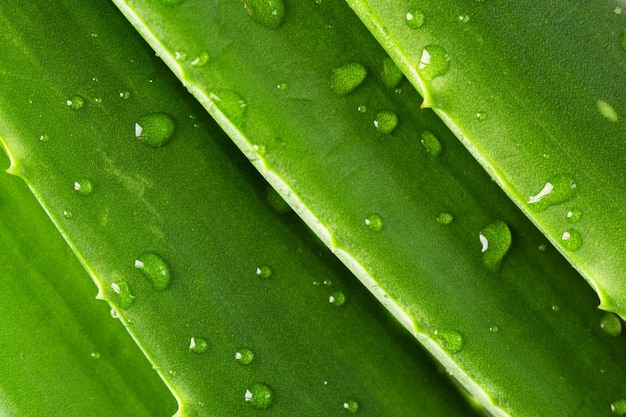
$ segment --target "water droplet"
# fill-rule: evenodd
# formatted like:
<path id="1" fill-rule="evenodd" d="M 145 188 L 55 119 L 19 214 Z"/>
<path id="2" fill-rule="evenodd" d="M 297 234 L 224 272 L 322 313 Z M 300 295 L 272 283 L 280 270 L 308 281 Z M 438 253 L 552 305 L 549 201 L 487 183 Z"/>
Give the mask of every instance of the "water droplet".
<path id="1" fill-rule="evenodd" d="M 365 220 L 365 225 L 371 230 L 378 232 L 382 230 L 384 226 L 383 221 L 381 216 L 375 213 L 373 213 L 368 216 Z"/>
<path id="2" fill-rule="evenodd" d="M 607 334 L 611 336 L 616 337 L 620 335 L 622 330 L 622 323 L 619 317 L 612 313 L 607 313 L 603 315 L 600 321 L 600 328 Z"/>
<path id="3" fill-rule="evenodd" d="M 111 317 L 115 319 L 119 319 L 120 318 L 119 314 L 115 308 L 111 308 L 110 313 Z"/>
<path id="4" fill-rule="evenodd" d="M 581 219 L 582 215 L 582 212 L 578 209 L 574 208 L 574 209 L 569 210 L 566 215 L 566 220 L 567 222 L 572 224 L 577 222 Z"/>
<path id="5" fill-rule="evenodd" d="M 257 409 L 266 409 L 271 406 L 274 396 L 273 392 L 270 387 L 265 384 L 261 383 L 255 383 L 249 387 L 246 391 L 244 395 L 245 400 L 248 404 Z"/>
<path id="6" fill-rule="evenodd" d="M 278 192 L 272 187 L 267 187 L 267 200 L 271 207 L 279 213 L 286 213 L 291 212 L 291 208 Z"/>
<path id="7" fill-rule="evenodd" d="M 367 109 L 365 105 L 360 105 L 358 106 L 357 107 L 357 111 L 360 113 L 366 113 Z"/>
<path id="8" fill-rule="evenodd" d="M 439 156 L 442 152 L 442 147 L 441 143 L 435 134 L 429 131 L 424 131 L 421 135 L 421 142 L 428 152 L 434 156 Z"/>
<path id="9" fill-rule="evenodd" d="M 598 100 L 597 105 L 598 109 L 602 115 L 610 121 L 613 122 L 617 122 L 618 118 L 618 116 L 615 110 L 610 104 L 605 101 L 601 100 Z"/>
<path id="10" fill-rule="evenodd" d="M 175 129 L 175 123 L 173 117 L 166 113 L 156 112 L 158 113 L 150 113 L 143 116 L 135 123 L 135 135 L 138 141 L 148 146 L 156 148 L 162 146 L 173 136 Z"/>
<path id="11" fill-rule="evenodd" d="M 131 94 L 130 93 L 128 90 L 120 90 L 118 93 L 119 97 L 125 100 L 129 99 Z"/>
<path id="12" fill-rule="evenodd" d="M 328 299 L 329 303 L 336 307 L 340 307 L 341 306 L 345 303 L 346 299 L 346 298 L 345 294 L 341 291 L 335 291 L 330 295 Z"/>
<path id="13" fill-rule="evenodd" d="M 489 328 L 489 331 L 493 333 L 498 333 L 499 331 L 499 330 L 498 326 L 494 325 Z"/>
<path id="14" fill-rule="evenodd" d="M 236 92 L 228 90 L 219 90 L 210 94 L 210 97 L 221 112 L 234 124 L 239 127 L 243 126 L 245 118 L 245 112 L 247 104 L 243 98 Z"/>
<path id="15" fill-rule="evenodd" d="M 186 61 L 188 57 L 187 52 L 180 50 L 181 51 L 176 51 L 174 54 L 175 60 L 180 61 Z"/>
<path id="16" fill-rule="evenodd" d="M 542 252 L 545 252 L 547 249 L 547 245 L 545 244 L 541 244 L 538 246 L 538 250 Z"/>
<path id="17" fill-rule="evenodd" d="M 418 74 L 425 80 L 429 81 L 435 78 L 443 75 L 449 70 L 450 64 L 450 57 L 446 50 L 440 46 L 431 44 L 426 46 L 422 51 L 420 59 L 420 63 L 418 69 Z"/>
<path id="18" fill-rule="evenodd" d="M 101 356 L 99 352 L 95 351 L 90 354 L 90 356 L 94 359 L 99 359 Z"/>
<path id="19" fill-rule="evenodd" d="M 396 88 L 403 78 L 403 74 L 402 72 L 391 58 L 387 57 L 383 59 L 383 69 L 380 75 L 382 80 L 386 87 L 391 89 Z"/>
<path id="20" fill-rule="evenodd" d="M 363 82 L 368 72 L 362 64 L 351 62 L 353 63 L 348 63 L 340 67 L 334 69 L 331 75 L 330 82 L 330 87 L 336 94 L 345 95 L 355 90 Z"/>
<path id="21" fill-rule="evenodd" d="M 272 269 L 267 265 L 261 265 L 256 268 L 256 275 L 261 278 L 266 279 L 271 277 L 272 275 Z"/>
<path id="22" fill-rule="evenodd" d="M 555 175 L 549 179 L 540 191 L 536 194 L 529 197 L 528 202 L 535 211 L 542 211 L 553 205 L 561 204 L 567 201 L 573 197 L 576 191 L 577 186 L 573 179 L 564 175 Z"/>
<path id="23" fill-rule="evenodd" d="M 166 6 L 171 7 L 177 6 L 183 3 L 184 0 L 160 0 L 161 3 Z"/>
<path id="24" fill-rule="evenodd" d="M 512 239 L 510 230 L 507 224 L 502 221 L 497 220 L 484 228 L 479 234 L 479 239 L 482 246 L 481 250 L 483 262 L 490 270 L 495 271 L 499 268 L 502 260 L 510 248 Z"/>
<path id="25" fill-rule="evenodd" d="M 322 282 L 324 286 L 332 286 L 332 280 L 326 279 L 324 280 L 322 281 L 324 282 Z"/>
<path id="26" fill-rule="evenodd" d="M 626 52 L 626 30 L 624 30 L 621 34 L 619 39 L 620 45 L 623 51 Z"/>
<path id="27" fill-rule="evenodd" d="M 288 87 L 287 83 L 281 82 L 277 84 L 276 87 L 279 91 L 286 91 Z"/>
<path id="28" fill-rule="evenodd" d="M 254 359 L 254 355 L 253 351 L 247 348 L 243 348 L 241 349 L 235 353 L 235 358 L 238 363 L 242 365 L 247 365 L 251 364 Z"/>
<path id="29" fill-rule="evenodd" d="M 434 335 L 437 340 L 442 348 L 446 351 L 453 354 L 459 352 L 463 349 L 464 345 L 464 339 L 461 333 L 454 331 L 439 331 L 435 330 Z"/>
<path id="30" fill-rule="evenodd" d="M 560 310 L 560 307 L 557 305 L 555 304 L 551 306 L 552 311 L 557 312 L 561 311 Z"/>
<path id="31" fill-rule="evenodd" d="M 85 101 L 84 103 L 84 98 L 78 95 L 75 95 L 66 101 L 66 104 L 73 110 L 79 110 L 84 107 Z"/>
<path id="32" fill-rule="evenodd" d="M 257 23 L 269 29 L 277 29 L 284 23 L 285 15 L 285 7 L 282 0 L 244 0 L 244 7 L 250 17 Z"/>
<path id="33" fill-rule="evenodd" d="M 39 140 L 42 142 L 48 142 L 49 140 L 49 135 L 45 134 L 39 136 Z"/>
<path id="34" fill-rule="evenodd" d="M 462 23 L 468 23 L 470 19 L 471 18 L 467 15 L 459 15 L 458 17 L 458 21 Z"/>
<path id="35" fill-rule="evenodd" d="M 374 121 L 374 125 L 378 131 L 384 134 L 388 134 L 392 132 L 396 127 L 398 123 L 398 116 L 394 112 L 388 111 L 380 111 L 377 115 Z"/>
<path id="36" fill-rule="evenodd" d="M 454 219 L 453 215 L 451 213 L 447 212 L 442 212 L 438 214 L 437 219 L 438 222 L 443 225 L 449 225 Z"/>
<path id="37" fill-rule="evenodd" d="M 77 194 L 78 194 L 82 196 L 88 196 L 92 194 L 94 190 L 94 185 L 92 181 L 88 178 L 82 178 L 75 181 L 73 187 Z"/>
<path id="38" fill-rule="evenodd" d="M 131 290 L 130 286 L 128 282 L 124 280 L 120 281 L 117 281 L 111 284 L 111 287 L 115 294 L 115 304 L 119 307 L 123 309 L 127 309 L 131 307 L 135 302 L 135 298 Z"/>
<path id="39" fill-rule="evenodd" d="M 170 285 L 171 277 L 170 270 L 164 259 L 159 255 L 153 252 L 145 252 L 138 257 L 135 261 L 134 266 L 142 272 L 154 290 L 161 291 L 166 289 Z"/>
<path id="40" fill-rule="evenodd" d="M 405 17 L 405 22 L 409 28 L 413 29 L 417 29 L 421 28 L 424 24 L 426 19 L 425 13 L 421 9 L 415 8 L 411 8 L 406 12 Z"/>
<path id="41" fill-rule="evenodd" d="M 611 404 L 610 408 L 613 413 L 619 416 L 623 416 L 626 415 L 626 399 L 621 399 L 616 401 L 615 401 Z"/>
<path id="42" fill-rule="evenodd" d="M 347 412 L 352 413 L 356 413 L 359 409 L 359 405 L 357 401 L 351 399 L 343 403 L 343 407 Z"/>
<path id="43" fill-rule="evenodd" d="M 195 67 L 201 67 L 206 65 L 209 61 L 209 55 L 207 52 L 203 51 L 195 58 L 191 61 L 191 65 Z"/>
<path id="44" fill-rule="evenodd" d="M 488 117 L 486 112 L 482 111 L 478 111 L 475 115 L 476 120 L 480 122 L 486 121 Z"/>
<path id="45" fill-rule="evenodd" d="M 63 212 L 63 216 L 67 219 L 69 220 L 70 219 L 73 217 L 73 214 L 69 209 L 65 209 Z"/>
<path id="46" fill-rule="evenodd" d="M 571 251 L 576 251 L 581 247 L 582 243 L 582 236 L 580 232 L 575 229 L 567 229 L 561 236 L 561 242 L 564 248 Z"/>
<path id="47" fill-rule="evenodd" d="M 189 350 L 195 353 L 203 353 L 207 351 L 208 349 L 208 342 L 206 339 L 198 337 L 191 337 L 189 345 Z"/>

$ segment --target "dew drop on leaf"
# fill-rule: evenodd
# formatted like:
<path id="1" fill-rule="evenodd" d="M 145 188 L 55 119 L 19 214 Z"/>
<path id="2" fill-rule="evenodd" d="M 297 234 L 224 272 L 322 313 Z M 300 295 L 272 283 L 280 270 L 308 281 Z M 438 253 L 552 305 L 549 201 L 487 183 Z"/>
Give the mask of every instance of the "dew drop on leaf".
<path id="1" fill-rule="evenodd" d="M 403 78 L 403 74 L 402 72 L 391 58 L 387 57 L 383 59 L 383 69 L 380 75 L 382 80 L 386 87 L 391 89 L 396 88 Z"/>
<path id="2" fill-rule="evenodd" d="M 256 383 L 249 386 L 244 395 L 244 398 L 247 403 L 254 408 L 259 409 L 266 409 L 270 407 L 273 401 L 274 397 L 274 393 L 268 385 L 261 383 Z"/>
<path id="3" fill-rule="evenodd" d="M 345 303 L 346 299 L 346 298 L 345 294 L 341 291 L 335 291 L 329 296 L 328 300 L 330 304 L 336 307 L 340 307 L 341 306 Z"/>
<path id="4" fill-rule="evenodd" d="M 352 62 L 334 69 L 331 75 L 330 82 L 330 87 L 336 94 L 345 95 L 355 90 L 358 86 L 362 84 L 367 75 L 367 71 L 364 66 L 358 63 Z"/>
<path id="5" fill-rule="evenodd" d="M 507 224 L 502 221 L 497 220 L 484 228 L 479 234 L 479 239 L 482 246 L 481 250 L 483 262 L 488 269 L 495 271 L 499 268 L 502 260 L 508 251 L 511 245 L 512 239 L 510 230 Z"/>
<path id="6" fill-rule="evenodd" d="M 582 235 L 578 230 L 574 229 L 567 229 L 561 236 L 561 242 L 563 247 L 571 251 L 576 251 L 581 247 L 582 243 Z"/>
<path id="7" fill-rule="evenodd" d="M 244 0 L 244 8 L 253 21 L 269 29 L 277 29 L 284 23 L 285 17 L 285 7 L 282 0 Z"/>
<path id="8" fill-rule="evenodd" d="M 381 216 L 375 213 L 371 213 L 365 220 L 365 225 L 371 230 L 378 232 L 382 230 L 384 226 L 383 221 Z"/>
<path id="9" fill-rule="evenodd" d="M 464 346 L 464 339 L 462 334 L 457 331 L 452 330 L 446 331 L 437 331 L 433 332 L 436 339 L 442 348 L 449 353 L 453 353 L 452 354 L 460 352 Z"/>
<path id="10" fill-rule="evenodd" d="M 477 113 L 476 111 L 475 117 L 477 121 L 482 122 L 486 120 L 487 120 L 488 117 L 486 112 L 484 111 L 478 111 Z"/>
<path id="11" fill-rule="evenodd" d="M 619 317 L 612 313 L 607 313 L 603 315 L 600 321 L 600 328 L 607 334 L 611 336 L 616 337 L 620 335 L 622 330 L 622 323 Z"/>
<path id="12" fill-rule="evenodd" d="M 206 65 L 209 61 L 209 55 L 207 52 L 203 51 L 196 57 L 191 61 L 191 65 L 195 67 L 202 67 Z"/>
<path id="13" fill-rule="evenodd" d="M 578 209 L 574 208 L 570 210 L 569 210 L 566 215 L 566 221 L 571 224 L 576 223 L 580 220 L 582 216 L 582 212 Z"/>
<path id="14" fill-rule="evenodd" d="M 356 401 L 351 399 L 343 403 L 343 407 L 345 411 L 352 414 L 356 413 L 359 409 L 359 403 Z"/>
<path id="15" fill-rule="evenodd" d="M 626 399 L 620 399 L 618 400 L 613 402 L 610 407 L 612 412 L 616 415 L 618 416 L 622 416 L 626 415 Z"/>
<path id="16" fill-rule="evenodd" d="M 260 265 L 256 268 L 256 272 L 255 270 L 257 276 L 263 279 L 267 279 L 271 277 L 272 275 L 272 270 L 270 266 L 266 265 Z"/>
<path id="17" fill-rule="evenodd" d="M 425 80 L 429 81 L 435 78 L 446 74 L 449 69 L 451 59 L 447 51 L 440 46 L 432 44 L 423 48 L 418 69 L 418 74 Z"/>
<path id="18" fill-rule="evenodd" d="M 605 101 L 601 100 L 598 100 L 597 105 L 598 109 L 603 116 L 607 119 L 612 122 L 617 122 L 618 118 L 617 112 L 615 110 L 610 104 Z"/>
<path id="19" fill-rule="evenodd" d="M 195 353 L 203 353 L 207 351 L 208 347 L 208 342 L 206 339 L 199 337 L 191 337 L 189 344 L 189 350 Z"/>
<path id="20" fill-rule="evenodd" d="M 79 110 L 83 108 L 85 103 L 84 98 L 79 95 L 75 95 L 66 101 L 66 104 L 73 110 Z"/>
<path id="21" fill-rule="evenodd" d="M 527 203 L 536 211 L 542 211 L 553 205 L 561 204 L 571 199 L 576 192 L 577 186 L 574 180 L 568 176 L 564 175 L 555 175 L 549 179 L 538 193 L 529 197 Z"/>
<path id="22" fill-rule="evenodd" d="M 238 363 L 242 365 L 247 365 L 251 364 L 254 359 L 254 355 L 253 351 L 248 348 L 243 348 L 238 350 L 235 354 L 235 358 Z"/>
<path id="23" fill-rule="evenodd" d="M 453 215 L 451 213 L 447 212 L 442 212 L 438 214 L 437 219 L 438 222 L 443 225 L 449 225 L 454 219 Z"/>
<path id="24" fill-rule="evenodd" d="M 378 131 L 384 134 L 388 134 L 392 132 L 396 127 L 398 123 L 398 116 L 394 112 L 390 111 L 380 111 L 377 115 L 374 121 L 374 125 Z"/>
<path id="25" fill-rule="evenodd" d="M 94 190 L 94 185 L 92 181 L 88 178 L 80 178 L 74 182 L 73 188 L 78 195 L 84 196 L 88 196 L 92 194 Z"/>
<path id="26" fill-rule="evenodd" d="M 66 208 L 63 212 L 63 216 L 68 220 L 73 218 L 73 214 L 71 210 L 67 209 Z"/>
<path id="27" fill-rule="evenodd" d="M 141 271 L 141 272 L 146 278 L 153 289 L 157 291 L 161 291 L 166 289 L 169 287 L 171 279 L 170 270 L 165 260 L 159 255 L 153 252 L 144 252 L 135 261 L 134 266 Z"/>
<path id="28" fill-rule="evenodd" d="M 135 136 L 139 142 L 151 147 L 156 148 L 161 146 L 171 139 L 175 130 L 175 123 L 173 117 L 167 113 L 158 112 L 154 113 L 150 113 L 143 116 L 135 123 Z"/>
<path id="29" fill-rule="evenodd" d="M 123 99 L 126 100 L 130 98 L 131 94 L 128 90 L 121 90 L 118 92 L 118 96 Z"/>
<path id="30" fill-rule="evenodd" d="M 426 148 L 427 152 L 434 156 L 439 156 L 442 152 L 442 147 L 441 143 L 435 134 L 429 131 L 424 131 L 421 135 L 421 141 L 422 145 Z"/>
<path id="31" fill-rule="evenodd" d="M 127 309 L 131 307 L 135 302 L 135 298 L 131 290 L 129 283 L 124 280 L 120 280 L 122 281 L 117 281 L 111 284 L 111 287 L 115 295 L 115 304 L 119 307 L 123 309 Z"/>
<path id="32" fill-rule="evenodd" d="M 421 28 L 424 24 L 426 19 L 425 13 L 421 9 L 417 8 L 410 8 L 405 14 L 405 22 L 409 28 L 413 29 L 417 29 Z"/>
<path id="33" fill-rule="evenodd" d="M 50 139 L 48 134 L 43 134 L 39 136 L 39 140 L 42 142 L 48 142 L 49 140 Z"/>

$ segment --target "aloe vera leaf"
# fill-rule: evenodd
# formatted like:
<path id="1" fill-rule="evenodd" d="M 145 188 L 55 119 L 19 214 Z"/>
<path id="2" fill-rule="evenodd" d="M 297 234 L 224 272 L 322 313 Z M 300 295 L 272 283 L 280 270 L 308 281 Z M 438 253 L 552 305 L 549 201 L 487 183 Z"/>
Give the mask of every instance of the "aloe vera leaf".
<path id="1" fill-rule="evenodd" d="M 355 412 L 364 416 L 463 416 L 475 414 L 454 386 L 416 342 L 392 321 L 387 313 L 343 266 L 321 246 L 293 213 L 279 213 L 274 207 L 284 208 L 273 193 L 268 201 L 266 184 L 194 100 L 184 90 L 111 3 L 50 2 L 19 8 L 11 1 L 0 5 L 4 38 L 0 44 L 2 60 L 0 110 L 0 136 L 12 162 L 10 171 L 25 179 L 101 289 L 99 296 L 108 301 L 179 401 L 178 416 L 257 416 L 265 406 L 269 416 L 336 415 Z"/>
<path id="2" fill-rule="evenodd" d="M 391 77 L 379 78 L 388 59 L 345 5 L 334 2 L 286 2 L 266 19 L 285 14 L 281 25 L 268 25 L 244 2 L 211 3 L 188 1 L 174 7 L 148 1 L 118 0 L 116 4 L 270 182 L 319 236 L 410 331 L 446 366 L 447 370 L 493 414 L 518 416 L 611 415 L 611 402 L 624 396 L 625 351 L 623 338 L 612 339 L 600 331 L 601 312 L 596 310 L 596 296 L 560 256 L 544 245 L 544 237 L 532 227 L 431 111 L 417 111 L 420 100 L 407 82 L 389 87 Z M 200 67 L 194 56 L 209 57 Z"/>
<path id="3" fill-rule="evenodd" d="M 519 207 L 581 273 L 598 294 L 601 308 L 626 317 L 626 287 L 624 283 L 623 255 L 626 251 L 626 211 L 622 208 L 626 197 L 623 173 L 626 144 L 622 139 L 626 132 L 625 87 L 622 81 L 626 67 L 626 14 L 622 14 L 622 1 L 610 1 L 602 3 L 550 1 L 538 3 L 533 2 L 469 1 L 437 2 L 347 0 L 352 7 L 413 83 L 428 99 L 425 104 L 433 107 L 476 158 Z M 431 44 L 445 49 L 449 59 L 449 70 L 443 75 L 429 80 L 422 53 Z"/>
<path id="4" fill-rule="evenodd" d="M 3 173 L 0 177 L 0 273 L 0 311 L 0 413 L 5 416 L 158 416 L 171 416 L 176 407 L 174 399 L 119 321 L 111 319 L 106 304 L 95 300 L 96 287 L 53 226 L 23 181 Z M 0 151 L 0 165 L 8 168 L 8 158 Z"/>

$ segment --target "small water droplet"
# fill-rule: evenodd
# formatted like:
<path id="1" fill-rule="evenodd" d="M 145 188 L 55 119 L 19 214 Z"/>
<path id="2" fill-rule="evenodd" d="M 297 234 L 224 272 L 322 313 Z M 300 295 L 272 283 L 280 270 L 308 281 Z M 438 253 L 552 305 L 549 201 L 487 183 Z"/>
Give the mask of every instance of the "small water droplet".
<path id="1" fill-rule="evenodd" d="M 118 92 L 118 96 L 123 99 L 126 100 L 130 98 L 131 94 L 128 90 L 121 90 Z"/>
<path id="2" fill-rule="evenodd" d="M 271 277 L 272 275 L 272 269 L 267 265 L 259 265 L 256 269 L 256 275 L 261 278 L 266 279 Z"/>
<path id="3" fill-rule="evenodd" d="M 129 283 L 124 280 L 120 280 L 122 281 L 117 281 L 111 284 L 111 287 L 115 294 L 115 304 L 119 307 L 123 309 L 127 309 L 131 307 L 135 302 L 135 298 L 131 290 Z"/>
<path id="4" fill-rule="evenodd" d="M 361 105 L 357 106 L 357 111 L 360 113 L 366 113 L 367 109 L 368 108 L 364 105 Z"/>
<path id="5" fill-rule="evenodd" d="M 468 23 L 470 19 L 471 18 L 467 15 L 459 15 L 458 17 L 458 21 L 462 23 Z"/>
<path id="6" fill-rule="evenodd" d="M 273 392 L 269 386 L 265 384 L 261 383 L 255 383 L 250 386 L 246 391 L 244 395 L 244 399 L 248 404 L 257 409 L 266 409 L 271 406 L 274 398 Z"/>
<path id="7" fill-rule="evenodd" d="M 561 236 L 561 242 L 563 246 L 567 249 L 571 251 L 576 251 L 581 247 L 582 243 L 582 236 L 580 232 L 575 229 L 567 229 Z"/>
<path id="8" fill-rule="evenodd" d="M 94 190 L 94 185 L 92 181 L 88 178 L 80 178 L 74 182 L 73 187 L 77 194 L 83 196 L 88 196 L 92 194 Z"/>
<path id="9" fill-rule="evenodd" d="M 438 222 L 443 225 L 449 225 L 454 219 L 453 215 L 451 213 L 447 212 L 442 212 L 438 214 L 437 219 Z"/>
<path id="10" fill-rule="evenodd" d="M 463 349 L 464 345 L 464 339 L 461 333 L 457 331 L 439 331 L 435 330 L 434 335 L 437 340 L 442 348 L 446 351 L 453 354 L 459 352 Z"/>
<path id="11" fill-rule="evenodd" d="M 119 319 L 120 318 L 119 314 L 115 308 L 111 308 L 110 313 L 111 317 L 115 319 Z"/>
<path id="12" fill-rule="evenodd" d="M 551 306 L 552 311 L 557 312 L 561 311 L 560 310 L 560 307 L 557 305 L 555 304 Z"/>
<path id="13" fill-rule="evenodd" d="M 420 138 L 422 144 L 431 155 L 435 156 L 439 156 L 442 152 L 442 147 L 441 143 L 435 134 L 429 131 L 424 131 L 421 135 L 421 140 Z"/>
<path id="14" fill-rule="evenodd" d="M 574 208 L 574 209 L 569 210 L 566 215 L 566 221 L 571 224 L 576 223 L 580 220 L 582 216 L 582 212 L 578 209 Z"/>
<path id="15" fill-rule="evenodd" d="M 158 112 L 156 113 L 150 113 L 143 116 L 135 123 L 135 135 L 138 141 L 148 146 L 155 148 L 160 147 L 170 140 L 174 133 L 175 129 L 175 123 L 173 117 L 166 113 Z"/>
<path id="16" fill-rule="evenodd" d="M 429 81 L 437 77 L 444 75 L 449 70 L 451 58 L 446 50 L 440 46 L 432 44 L 423 48 L 418 69 L 418 74 L 425 80 Z"/>
<path id="17" fill-rule="evenodd" d="M 621 399 L 616 401 L 615 401 L 611 404 L 610 408 L 613 413 L 619 416 L 623 416 L 626 415 L 626 399 Z"/>
<path id="18" fill-rule="evenodd" d="M 207 52 L 203 51 L 195 58 L 191 61 L 191 65 L 195 67 L 202 67 L 206 65 L 209 61 L 209 55 Z"/>
<path id="19" fill-rule="evenodd" d="M 476 120 L 480 122 L 486 121 L 488 117 L 486 112 L 484 111 L 478 111 L 475 115 Z"/>
<path id="20" fill-rule="evenodd" d="M 253 21 L 269 29 L 277 29 L 284 23 L 285 17 L 285 7 L 282 0 L 244 0 L 244 8 Z"/>
<path id="21" fill-rule="evenodd" d="M 67 219 L 69 220 L 70 219 L 73 217 L 73 213 L 69 209 L 65 209 L 63 212 L 63 216 Z"/>
<path id="22" fill-rule="evenodd" d="M 277 83 L 276 88 L 280 91 L 286 91 L 288 87 L 287 83 L 283 82 L 279 82 L 281 83 Z"/>
<path id="23" fill-rule="evenodd" d="M 410 8 L 405 14 L 405 22 L 409 28 L 413 29 L 417 29 L 421 28 L 424 24 L 426 19 L 425 13 L 421 9 L 417 8 Z"/>
<path id="24" fill-rule="evenodd" d="M 345 303 L 346 299 L 346 298 L 345 294 L 341 291 L 335 291 L 329 296 L 328 300 L 330 304 L 336 307 L 340 307 L 341 306 Z"/>
<path id="25" fill-rule="evenodd" d="M 182 50 L 179 50 L 174 53 L 175 60 L 180 61 L 186 61 L 188 57 L 187 52 Z"/>
<path id="26" fill-rule="evenodd" d="M 79 95 L 75 95 L 73 96 L 65 102 L 72 110 L 79 110 L 84 107 L 85 102 L 83 97 Z"/>
<path id="27" fill-rule="evenodd" d="M 99 359 L 101 356 L 99 352 L 95 351 L 90 354 L 90 356 L 94 359 Z"/>
<path id="28" fill-rule="evenodd" d="M 195 353 L 203 353 L 207 351 L 208 349 L 208 342 L 206 339 L 198 337 L 191 337 L 189 345 L 189 350 Z"/>
<path id="29" fill-rule="evenodd" d="M 220 90 L 210 93 L 210 98 L 221 112 L 235 125 L 240 127 L 243 126 L 245 119 L 245 113 L 247 106 L 247 104 L 243 98 L 236 92 L 228 90 Z"/>
<path id="30" fill-rule="evenodd" d="M 378 232 L 382 230 L 384 226 L 383 221 L 381 216 L 375 213 L 371 213 L 365 220 L 365 224 L 370 230 Z"/>
<path id="31" fill-rule="evenodd" d="M 538 246 L 538 250 L 542 252 L 545 252 L 547 248 L 547 245 L 545 244 L 541 244 Z"/>
<path id="32" fill-rule="evenodd" d="M 242 365 L 247 365 L 251 364 L 254 359 L 254 355 L 253 351 L 247 348 L 243 348 L 241 349 L 235 353 L 235 358 L 238 363 Z"/>
<path id="33" fill-rule="evenodd" d="M 576 192 L 577 186 L 573 179 L 564 175 L 555 175 L 549 179 L 538 193 L 529 197 L 528 202 L 535 211 L 542 211 L 553 205 L 561 204 L 571 199 Z"/>
<path id="34" fill-rule="evenodd" d="M 392 132 L 396 127 L 398 123 L 398 116 L 394 112 L 390 111 L 380 111 L 377 115 L 374 121 L 374 125 L 378 131 L 384 134 L 388 134 Z"/>
<path id="35" fill-rule="evenodd" d="M 383 69 L 380 75 L 382 80 L 386 87 L 393 89 L 397 87 L 402 80 L 404 76 L 402 72 L 391 58 L 387 57 L 383 59 Z"/>
<path id="36" fill-rule="evenodd" d="M 161 256 L 153 252 L 144 252 L 135 261 L 134 266 L 141 271 L 148 281 L 153 289 L 159 291 L 165 290 L 170 285 L 171 277 L 169 266 Z"/>
<path id="37" fill-rule="evenodd" d="M 49 140 L 49 135 L 47 134 L 43 134 L 39 136 L 39 140 L 42 142 L 48 142 Z"/>
<path id="38" fill-rule="evenodd" d="M 358 86 L 362 84 L 367 75 L 367 71 L 364 66 L 358 63 L 352 62 L 334 69 L 331 75 L 330 82 L 330 87 L 336 94 L 345 95 L 355 90 Z"/>
<path id="39" fill-rule="evenodd" d="M 484 228 L 479 234 L 479 239 L 482 246 L 481 250 L 483 262 L 490 270 L 495 271 L 499 269 L 502 260 L 508 251 L 511 245 L 512 239 L 510 230 L 507 224 L 502 221 L 497 220 Z"/>
<path id="40" fill-rule="evenodd" d="M 356 413 L 359 409 L 359 403 L 356 401 L 351 399 L 343 403 L 343 407 L 347 412 L 352 413 Z"/>
<path id="41" fill-rule="evenodd" d="M 597 105 L 598 109 L 603 116 L 607 119 L 612 122 L 617 122 L 618 118 L 618 116 L 615 110 L 610 104 L 605 101 L 601 100 L 598 100 Z"/>
<path id="42" fill-rule="evenodd" d="M 326 279 L 327 280 L 323 280 L 323 282 L 322 282 L 324 286 L 332 286 L 332 280 Z"/>
<path id="43" fill-rule="evenodd" d="M 498 326 L 494 325 L 489 328 L 490 332 L 494 333 L 498 333 L 499 331 L 499 330 Z"/>
<path id="44" fill-rule="evenodd" d="M 619 317 L 612 313 L 605 313 L 601 319 L 600 324 L 600 328 L 607 334 L 611 336 L 616 337 L 620 335 L 622 330 L 622 323 Z"/>

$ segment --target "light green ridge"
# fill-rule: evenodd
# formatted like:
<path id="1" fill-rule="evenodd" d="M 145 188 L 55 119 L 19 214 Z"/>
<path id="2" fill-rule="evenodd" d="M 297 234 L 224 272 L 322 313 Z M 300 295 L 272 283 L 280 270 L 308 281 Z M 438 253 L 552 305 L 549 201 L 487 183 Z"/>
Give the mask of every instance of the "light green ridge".
<path id="1" fill-rule="evenodd" d="M 294 214 L 278 209 L 275 195 L 268 203 L 267 184 L 151 51 L 111 3 L 72 1 L 39 2 L 28 6 L 13 0 L 1 3 L 0 12 L 2 27 L 0 75 L 0 137 L 12 160 L 10 171 L 25 179 L 100 288 L 99 296 L 113 304 L 113 314 L 119 317 L 179 402 L 178 416 L 334 416 L 357 410 L 359 416 L 464 416 L 477 414 L 414 339 L 395 323 L 373 297 L 315 238 Z M 109 416 L 134 416 L 140 413 L 113 411 L 102 405 Z M 13 404 L 0 400 L 1 414 L 10 414 Z M 105 394 L 123 396 L 124 384 Z M 66 330 L 62 323 L 54 321 L 59 333 Z M 55 394 L 42 386 L 40 396 Z M 166 401 L 154 398 L 154 408 Z M 3 374 L 3 382 L 15 375 Z M 71 416 L 92 414 L 68 412 Z"/>
<path id="2" fill-rule="evenodd" d="M 626 48 L 623 42 L 626 25 L 626 10 L 622 1 L 593 2 L 552 0 L 538 3 L 530 1 L 505 2 L 497 0 L 429 2 L 405 0 L 386 2 L 371 0 L 346 0 L 411 81 L 426 98 L 424 105 L 435 109 L 475 157 L 521 209 L 585 278 L 598 294 L 601 308 L 626 317 L 626 286 L 624 282 L 624 254 L 626 250 L 626 183 L 624 171 L 626 150 L 626 115 L 625 98 Z M 431 65 L 424 65 L 424 51 L 437 46 L 449 56 L 448 69 L 433 79 L 426 75 Z M 567 180 L 574 188 L 546 187 L 554 177 Z M 570 210 L 581 212 L 575 225 L 568 224 Z M 424 23 L 414 28 L 415 7 Z"/>
<path id="3" fill-rule="evenodd" d="M 419 98 L 406 81 L 391 91 L 380 78 L 386 56 L 344 3 L 285 1 L 285 16 L 280 28 L 269 28 L 250 18 L 241 4 L 186 1 L 173 9 L 144 0 L 116 0 L 117 5 L 188 88 L 216 119 L 239 147 L 302 218 L 382 302 L 493 415 L 530 416 L 611 416 L 611 403 L 625 395 L 623 384 L 626 371 L 624 340 L 602 333 L 595 295 L 560 256 L 545 247 L 544 237 L 520 214 L 431 111 L 418 111 Z M 356 61 L 371 74 L 347 96 L 333 91 L 331 80 L 334 70 Z M 480 232 L 488 229 L 496 240 L 500 259 L 483 259 Z M 441 149 L 431 153 L 419 140 L 426 129 L 438 139 Z M 428 72 L 432 78 L 446 66 L 447 56 L 437 48 L 431 48 L 432 56 L 443 57 L 445 62 Z M 204 52 L 211 58 L 199 69 L 189 58 Z M 381 130 L 374 122 L 382 114 L 394 121 Z"/>
<path id="4" fill-rule="evenodd" d="M 55 229 L 23 181 L 2 173 L 0 179 L 0 312 L 0 414 L 7 416 L 33 417 L 38 416 L 144 416 L 148 417 L 171 416 L 176 408 L 175 400 L 119 322 L 111 318 L 106 303 L 95 301 L 96 287 Z M 7 155 L 0 151 L 0 165 L 5 170 L 8 166 Z"/>

